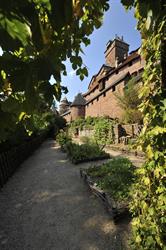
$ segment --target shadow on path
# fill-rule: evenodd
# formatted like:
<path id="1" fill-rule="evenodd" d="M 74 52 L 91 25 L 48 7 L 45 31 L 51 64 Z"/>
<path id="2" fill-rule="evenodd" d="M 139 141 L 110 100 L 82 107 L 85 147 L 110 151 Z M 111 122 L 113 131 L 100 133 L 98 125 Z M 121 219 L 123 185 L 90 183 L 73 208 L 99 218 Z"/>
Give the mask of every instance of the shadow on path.
<path id="1" fill-rule="evenodd" d="M 3 250 L 121 250 L 125 250 L 123 240 L 127 234 L 127 227 L 125 223 L 117 226 L 115 226 L 108 214 L 107 214 L 99 200 L 90 193 L 79 176 L 79 166 L 71 163 L 67 160 L 65 154 L 60 151 L 53 141 L 47 141 L 26 161 L 25 161 L 0 192 L 0 249 Z"/>

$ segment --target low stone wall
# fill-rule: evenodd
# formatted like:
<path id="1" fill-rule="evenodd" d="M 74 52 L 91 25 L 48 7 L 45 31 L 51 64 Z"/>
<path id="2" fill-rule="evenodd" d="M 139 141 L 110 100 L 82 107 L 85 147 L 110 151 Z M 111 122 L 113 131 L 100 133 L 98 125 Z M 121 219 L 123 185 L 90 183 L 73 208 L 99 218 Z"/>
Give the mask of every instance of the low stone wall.
<path id="1" fill-rule="evenodd" d="M 90 129 L 92 130 L 88 129 L 83 129 L 85 130 L 79 130 L 78 136 L 81 137 L 85 137 L 83 136 L 89 137 L 93 136 L 94 132 L 94 130 Z"/>
<path id="2" fill-rule="evenodd" d="M 128 144 L 129 139 L 134 138 L 136 138 L 140 133 L 143 126 L 138 124 L 128 124 L 124 125 L 120 124 L 116 124 L 113 129 L 114 131 L 115 144 L 121 143 L 124 144 Z M 94 133 L 94 130 L 92 129 L 85 129 L 81 130 L 77 129 L 77 130 L 72 136 L 77 138 L 86 137 L 92 137 Z"/>

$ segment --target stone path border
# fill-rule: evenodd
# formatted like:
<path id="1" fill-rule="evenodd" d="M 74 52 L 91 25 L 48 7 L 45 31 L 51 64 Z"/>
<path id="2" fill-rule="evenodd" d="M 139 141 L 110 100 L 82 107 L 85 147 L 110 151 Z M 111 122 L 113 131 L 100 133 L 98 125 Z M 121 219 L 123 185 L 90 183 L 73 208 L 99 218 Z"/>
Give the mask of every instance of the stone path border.
<path id="1" fill-rule="evenodd" d="M 119 207 L 114 206 L 114 202 L 115 203 L 109 196 L 107 192 L 105 192 L 101 189 L 95 185 L 95 184 L 90 177 L 90 175 L 89 177 L 84 169 L 80 169 L 80 175 L 81 177 L 87 185 L 91 191 L 95 195 L 102 201 L 108 213 L 110 214 L 114 221 L 116 223 L 120 222 L 120 220 L 127 216 L 129 219 L 129 210 L 127 205 Z"/>

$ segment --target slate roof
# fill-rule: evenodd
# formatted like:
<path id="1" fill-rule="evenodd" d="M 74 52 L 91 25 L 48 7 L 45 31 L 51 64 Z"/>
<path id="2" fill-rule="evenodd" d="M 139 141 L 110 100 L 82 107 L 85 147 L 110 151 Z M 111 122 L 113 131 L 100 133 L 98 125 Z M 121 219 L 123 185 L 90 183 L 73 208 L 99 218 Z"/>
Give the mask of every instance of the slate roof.
<path id="1" fill-rule="evenodd" d="M 74 101 L 72 102 L 71 107 L 74 106 L 84 106 L 86 104 L 86 100 L 84 98 L 81 93 L 78 93 L 75 97 Z"/>
<path id="2" fill-rule="evenodd" d="M 62 116 L 62 117 L 66 115 L 71 113 L 71 111 L 69 110 L 60 115 Z"/>
<path id="3" fill-rule="evenodd" d="M 62 103 L 65 104 L 69 104 L 69 103 L 66 97 L 64 97 L 61 101 L 61 105 Z"/>

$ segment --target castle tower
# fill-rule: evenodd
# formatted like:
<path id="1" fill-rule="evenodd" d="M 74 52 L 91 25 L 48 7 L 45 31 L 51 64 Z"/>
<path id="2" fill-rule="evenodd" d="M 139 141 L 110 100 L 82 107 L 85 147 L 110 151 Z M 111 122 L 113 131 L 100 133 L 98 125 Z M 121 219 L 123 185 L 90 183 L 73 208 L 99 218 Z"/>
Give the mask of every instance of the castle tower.
<path id="1" fill-rule="evenodd" d="M 70 105 L 66 97 L 64 97 L 61 101 L 59 107 L 59 114 L 61 115 L 68 111 L 70 106 Z"/>
<path id="2" fill-rule="evenodd" d="M 107 43 L 107 47 L 105 52 L 105 56 L 106 64 L 109 66 L 113 67 L 117 67 L 119 63 L 123 62 L 126 58 L 128 54 L 129 46 L 126 42 L 125 43 L 122 36 L 121 38 L 116 35 L 114 40 L 112 42 L 111 40 Z"/>
<path id="3" fill-rule="evenodd" d="M 84 118 L 85 116 L 85 107 L 86 101 L 80 92 L 75 98 L 72 104 L 71 105 L 71 119 L 74 120 L 80 117 Z"/>

